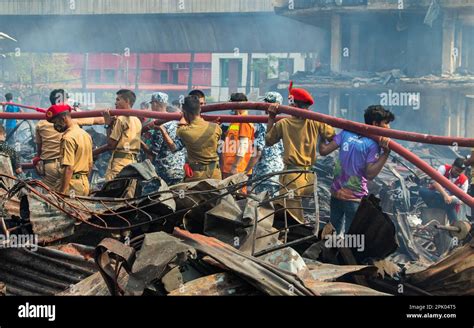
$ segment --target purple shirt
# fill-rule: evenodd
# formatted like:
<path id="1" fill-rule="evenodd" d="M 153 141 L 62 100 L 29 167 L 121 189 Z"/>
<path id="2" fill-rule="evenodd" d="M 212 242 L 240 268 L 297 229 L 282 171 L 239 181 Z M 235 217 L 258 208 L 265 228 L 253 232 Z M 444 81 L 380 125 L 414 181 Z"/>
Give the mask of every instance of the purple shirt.
<path id="1" fill-rule="evenodd" d="M 339 147 L 339 157 L 335 164 L 334 173 L 334 179 L 331 188 L 331 192 L 334 197 L 345 200 L 356 200 L 368 195 L 366 171 L 367 164 L 373 163 L 378 160 L 381 150 L 377 142 L 369 138 L 344 130 L 335 136 L 334 140 Z"/>

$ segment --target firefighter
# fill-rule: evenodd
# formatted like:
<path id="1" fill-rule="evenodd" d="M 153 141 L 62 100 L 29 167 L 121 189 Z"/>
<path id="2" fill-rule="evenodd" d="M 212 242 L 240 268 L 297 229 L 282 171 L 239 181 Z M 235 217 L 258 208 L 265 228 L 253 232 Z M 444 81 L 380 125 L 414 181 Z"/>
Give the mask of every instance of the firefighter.
<path id="1" fill-rule="evenodd" d="M 278 113 L 278 105 L 273 105 L 268 109 L 269 117 L 267 125 L 267 131 L 265 139 L 267 146 L 272 146 L 283 140 L 284 151 L 283 156 L 283 161 L 285 166 L 285 170 L 292 170 L 307 171 L 303 173 L 291 173 L 280 175 L 280 183 L 287 188 L 280 190 L 280 193 L 284 192 L 288 194 L 289 198 L 305 196 L 313 196 L 316 181 L 314 172 L 310 172 L 316 161 L 316 150 L 319 139 L 331 141 L 335 134 L 334 128 L 326 124 L 307 119 L 296 117 L 285 118 L 275 123 L 276 116 Z M 309 111 L 314 102 L 313 98 L 309 92 L 303 89 L 297 88 L 292 88 L 293 83 L 291 82 L 289 88 L 289 105 Z M 299 222 L 304 223 L 303 212 L 301 209 L 289 209 L 289 211 Z M 289 207 L 301 207 L 301 202 L 297 199 L 287 201 Z"/>

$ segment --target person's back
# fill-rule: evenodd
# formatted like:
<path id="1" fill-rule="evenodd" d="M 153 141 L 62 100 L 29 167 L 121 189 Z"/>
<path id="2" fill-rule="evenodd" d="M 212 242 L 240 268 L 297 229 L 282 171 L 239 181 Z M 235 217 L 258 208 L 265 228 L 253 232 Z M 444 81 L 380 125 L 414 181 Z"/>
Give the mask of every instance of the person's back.
<path id="1" fill-rule="evenodd" d="M 54 125 L 46 120 L 40 120 L 36 126 L 36 143 L 41 145 L 41 151 L 40 158 L 44 161 L 56 159 L 60 157 L 60 143 L 62 138 L 62 134 L 58 132 L 54 129 Z"/>
<path id="2" fill-rule="evenodd" d="M 349 131 L 343 131 L 334 137 L 334 141 L 339 145 L 339 155 L 336 161 L 334 171 L 334 179 L 331 188 L 331 192 L 336 198 L 346 200 L 359 200 L 363 197 L 368 195 L 368 180 L 366 170 L 367 163 L 374 163 L 379 157 L 381 150 L 380 146 L 374 140 Z"/>
<path id="3" fill-rule="evenodd" d="M 311 120 L 293 117 L 283 119 L 276 123 L 272 130 L 267 135 L 266 142 L 270 145 L 274 145 L 279 139 L 283 140 L 284 149 L 283 160 L 287 168 L 290 169 L 297 167 L 312 167 L 316 160 L 316 151 L 318 140 L 320 135 L 326 139 L 331 138 L 334 134 L 333 128 L 326 124 Z"/>
<path id="4" fill-rule="evenodd" d="M 168 185 L 173 185 L 182 182 L 184 175 L 183 167 L 186 160 L 186 149 L 182 149 L 178 151 L 173 152 L 168 145 L 162 133 L 158 132 L 152 135 L 150 149 L 153 153 L 155 167 L 158 174 Z M 161 125 L 171 139 L 175 144 L 179 143 L 177 135 L 178 122 L 174 121 L 170 121 Z"/>
<path id="5" fill-rule="evenodd" d="M 184 144 L 186 148 L 188 161 L 191 164 L 199 164 L 206 165 L 218 161 L 219 158 L 217 152 L 220 136 L 222 132 L 218 124 L 214 123 L 209 123 L 200 117 L 193 120 L 188 126 L 182 126 L 178 128 L 177 134 Z"/>
<path id="6" fill-rule="evenodd" d="M 339 157 L 335 164 L 334 173 L 334 179 L 331 188 L 331 197 L 330 206 L 331 214 L 330 221 L 334 227 L 337 234 L 348 232 L 352 223 L 362 198 L 368 195 L 368 180 L 374 179 L 380 172 L 388 159 L 390 151 L 388 138 L 381 137 L 378 143 L 373 140 L 348 131 L 343 130 L 328 144 L 322 143 L 319 147 L 320 154 L 323 156 L 328 155 L 339 148 Z M 365 111 L 364 116 L 365 124 L 376 126 L 382 128 L 390 128 L 390 124 L 395 118 L 394 114 L 379 105 L 374 105 L 368 107 Z"/>
<path id="7" fill-rule="evenodd" d="M 12 133 L 12 132 L 15 128 L 17 125 L 17 120 L 15 119 L 5 119 L 5 127 L 7 136 Z M 9 113 L 17 113 L 21 112 L 21 109 L 17 106 L 9 104 L 5 106 L 4 107 L 4 112 Z M 13 103 L 13 96 L 11 93 L 7 93 L 5 96 L 7 103 Z M 14 144 L 16 140 L 15 135 L 12 135 L 8 141 L 10 144 Z"/>
<path id="8" fill-rule="evenodd" d="M 178 128 L 177 133 L 181 144 L 176 146 L 178 150 L 186 146 L 187 154 L 187 159 L 185 167 L 186 171 L 185 182 L 205 180 L 203 179 L 221 179 L 222 177 L 219 165 L 218 146 L 222 131 L 218 124 L 204 121 L 200 115 L 200 106 L 199 99 L 195 96 L 189 96 L 185 98 L 183 105 L 183 117 Z"/>
<path id="9" fill-rule="evenodd" d="M 6 126 L 7 131 L 11 131 L 12 130 L 16 127 L 17 121 L 16 119 L 6 119 L 5 128 Z M 18 113 L 20 112 L 20 108 L 18 106 L 10 105 L 6 105 L 5 108 L 5 112 L 10 113 Z"/>
<path id="10" fill-rule="evenodd" d="M 320 136 L 322 142 L 325 140 L 331 140 L 335 133 L 333 128 L 327 124 L 305 119 L 295 117 L 285 118 L 275 123 L 278 110 L 278 106 L 272 106 L 268 107 L 269 119 L 267 125 L 267 133 L 265 139 L 266 145 L 271 146 L 282 140 L 284 149 L 283 157 L 283 161 L 285 165 L 285 170 L 298 172 L 285 173 L 280 176 L 280 183 L 282 187 L 280 190 L 280 194 L 284 195 L 288 194 L 298 196 L 296 200 L 291 196 L 286 202 L 290 208 L 289 211 L 299 223 L 304 223 L 304 212 L 302 207 L 307 207 L 302 203 L 309 203 L 309 198 L 314 196 L 317 184 L 316 174 L 311 170 L 316 161 L 316 150 Z M 308 110 L 314 104 L 314 100 L 309 92 L 303 89 L 292 88 L 292 81 L 289 88 L 289 103 L 301 109 Z"/>

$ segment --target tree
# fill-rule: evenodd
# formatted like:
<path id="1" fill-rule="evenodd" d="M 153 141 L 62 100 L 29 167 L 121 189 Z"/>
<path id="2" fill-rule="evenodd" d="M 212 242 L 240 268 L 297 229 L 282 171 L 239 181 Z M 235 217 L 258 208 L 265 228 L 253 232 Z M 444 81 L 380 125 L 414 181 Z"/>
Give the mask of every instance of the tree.
<path id="1" fill-rule="evenodd" d="M 57 86 L 62 87 L 73 81 L 81 79 L 73 75 L 71 71 L 72 67 L 68 62 L 68 56 L 63 54 L 15 53 L 10 53 L 4 61 L 4 79 L 5 87 L 14 92 L 17 96 L 28 97 L 32 95 L 43 94 L 53 87 Z"/>

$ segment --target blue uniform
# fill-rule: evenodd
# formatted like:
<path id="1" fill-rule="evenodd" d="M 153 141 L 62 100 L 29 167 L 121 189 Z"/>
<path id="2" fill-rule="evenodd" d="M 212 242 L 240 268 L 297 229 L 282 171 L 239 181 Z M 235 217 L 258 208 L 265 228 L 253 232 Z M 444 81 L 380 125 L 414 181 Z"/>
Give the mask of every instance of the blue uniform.
<path id="1" fill-rule="evenodd" d="M 266 124 L 258 123 L 255 126 L 255 145 L 258 151 L 262 152 L 260 160 L 255 166 L 253 172 L 253 177 L 260 177 L 272 173 L 284 170 L 283 156 L 283 143 L 281 140 L 273 146 L 269 147 L 265 145 Z M 259 185 L 253 190 L 258 193 L 266 190 L 271 194 L 276 193 L 280 188 L 278 183 L 273 183 L 270 181 L 279 182 L 279 176 L 275 176 Z"/>
<path id="2" fill-rule="evenodd" d="M 149 145 L 154 155 L 154 163 L 157 174 L 169 185 L 173 185 L 182 182 L 184 178 L 184 167 L 186 155 L 186 149 L 181 149 L 173 153 L 169 148 L 164 139 L 160 131 L 150 130 L 149 136 L 145 142 L 145 143 Z M 177 121 L 173 121 L 162 124 L 170 137 L 179 149 L 181 142 L 176 133 L 178 125 Z"/>

